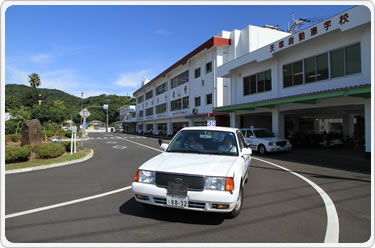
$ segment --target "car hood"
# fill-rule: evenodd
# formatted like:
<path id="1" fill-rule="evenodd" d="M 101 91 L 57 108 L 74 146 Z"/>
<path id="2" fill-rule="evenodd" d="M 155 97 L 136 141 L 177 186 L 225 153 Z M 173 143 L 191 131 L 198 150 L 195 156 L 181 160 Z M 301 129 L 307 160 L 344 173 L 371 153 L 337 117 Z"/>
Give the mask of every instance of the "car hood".
<path id="1" fill-rule="evenodd" d="M 155 171 L 174 173 L 188 174 L 192 175 L 215 176 L 220 176 L 225 177 L 231 167 L 238 157 L 236 156 L 227 156 L 213 155 L 203 154 L 181 153 L 173 153 L 165 152 L 157 156 L 144 163 L 140 168 L 141 169 Z"/>

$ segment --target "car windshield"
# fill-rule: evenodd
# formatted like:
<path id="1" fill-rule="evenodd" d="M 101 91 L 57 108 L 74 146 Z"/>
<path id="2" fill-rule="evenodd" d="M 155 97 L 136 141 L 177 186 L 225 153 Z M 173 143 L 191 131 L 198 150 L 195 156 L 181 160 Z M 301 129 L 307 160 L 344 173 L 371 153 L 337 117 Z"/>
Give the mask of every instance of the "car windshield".
<path id="1" fill-rule="evenodd" d="M 258 130 L 253 130 L 254 133 L 257 138 L 261 138 L 274 137 L 274 136 L 269 130 L 265 129 L 260 129 Z"/>
<path id="2" fill-rule="evenodd" d="M 167 152 L 175 152 L 190 153 L 205 154 L 220 155 L 237 156 L 238 154 L 237 144 L 234 132 L 219 131 L 203 130 L 184 130 L 179 132 L 167 149 Z"/>

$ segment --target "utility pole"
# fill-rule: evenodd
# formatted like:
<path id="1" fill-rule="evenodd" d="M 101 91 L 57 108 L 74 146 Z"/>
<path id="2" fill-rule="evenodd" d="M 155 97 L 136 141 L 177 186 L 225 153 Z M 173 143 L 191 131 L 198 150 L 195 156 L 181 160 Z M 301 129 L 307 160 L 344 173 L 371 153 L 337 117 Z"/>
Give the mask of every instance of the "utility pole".
<path id="1" fill-rule="evenodd" d="M 83 137 L 84 129 L 82 119 L 83 121 L 82 114 L 81 117 L 81 128 L 82 126 L 81 131 L 81 147 L 83 147 Z M 83 92 L 81 92 L 81 112 L 83 108 Z"/>
<path id="2" fill-rule="evenodd" d="M 106 124 L 107 128 L 106 131 L 108 134 L 108 107 L 106 110 Z"/>

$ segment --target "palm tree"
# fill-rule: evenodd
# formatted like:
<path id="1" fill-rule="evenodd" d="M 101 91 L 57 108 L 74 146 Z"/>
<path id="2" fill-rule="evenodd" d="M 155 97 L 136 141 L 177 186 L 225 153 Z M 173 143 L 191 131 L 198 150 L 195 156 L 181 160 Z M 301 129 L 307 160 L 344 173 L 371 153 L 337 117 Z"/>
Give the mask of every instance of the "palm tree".
<path id="1" fill-rule="evenodd" d="M 39 75 L 37 73 L 33 73 L 29 75 L 28 74 L 29 80 L 29 82 L 32 88 L 33 86 L 34 90 L 35 88 L 40 86 L 41 84 Z"/>

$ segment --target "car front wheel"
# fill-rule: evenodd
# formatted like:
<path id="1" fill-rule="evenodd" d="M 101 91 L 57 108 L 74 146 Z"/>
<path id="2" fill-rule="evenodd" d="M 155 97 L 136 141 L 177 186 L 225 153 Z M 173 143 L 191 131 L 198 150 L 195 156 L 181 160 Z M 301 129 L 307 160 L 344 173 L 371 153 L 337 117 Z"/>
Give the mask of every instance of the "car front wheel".
<path id="1" fill-rule="evenodd" d="M 242 208 L 243 200 L 243 187 L 241 186 L 238 198 L 236 204 L 235 208 L 230 212 L 225 214 L 225 217 L 230 219 L 234 218 L 238 216 Z"/>
<path id="2" fill-rule="evenodd" d="M 267 151 L 264 145 L 259 145 L 258 150 L 261 155 L 265 155 L 267 152 Z"/>

